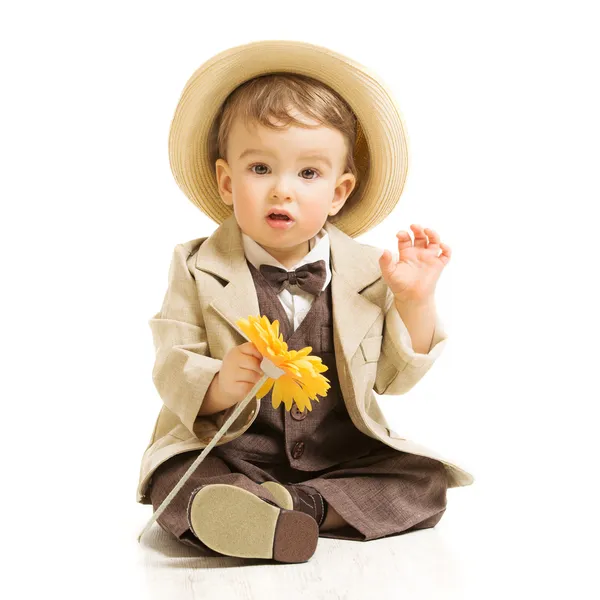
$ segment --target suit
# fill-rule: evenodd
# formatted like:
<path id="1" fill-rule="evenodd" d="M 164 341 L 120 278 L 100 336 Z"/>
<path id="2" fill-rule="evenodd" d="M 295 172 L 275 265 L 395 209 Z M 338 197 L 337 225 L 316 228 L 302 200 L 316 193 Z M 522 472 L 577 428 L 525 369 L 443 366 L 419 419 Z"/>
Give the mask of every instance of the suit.
<path id="1" fill-rule="evenodd" d="M 163 403 L 141 463 L 137 494 L 137 502 L 150 504 L 146 492 L 153 473 L 159 465 L 175 455 L 204 448 L 236 408 L 230 408 L 214 415 L 198 416 L 204 396 L 228 349 L 248 341 L 234 323 L 240 318 L 260 314 L 253 280 L 244 255 L 240 229 L 233 214 L 208 237 L 195 239 L 176 246 L 169 271 L 169 282 L 161 310 L 149 320 L 157 355 L 152 376 Z M 475 479 L 470 473 L 433 450 L 407 439 L 390 429 L 373 393 L 394 395 L 406 393 L 426 374 L 442 351 L 447 337 L 438 317 L 429 354 L 415 354 L 410 346 L 410 337 L 394 305 L 393 297 L 381 275 L 378 261 L 382 250 L 355 241 L 328 221 L 324 226 L 330 236 L 331 252 L 331 294 L 333 305 L 333 340 L 340 387 L 349 416 L 358 430 L 396 450 L 437 459 L 445 465 L 449 488 L 470 485 Z M 221 446 L 243 434 L 257 417 L 261 401 L 253 398 L 216 446 Z"/>

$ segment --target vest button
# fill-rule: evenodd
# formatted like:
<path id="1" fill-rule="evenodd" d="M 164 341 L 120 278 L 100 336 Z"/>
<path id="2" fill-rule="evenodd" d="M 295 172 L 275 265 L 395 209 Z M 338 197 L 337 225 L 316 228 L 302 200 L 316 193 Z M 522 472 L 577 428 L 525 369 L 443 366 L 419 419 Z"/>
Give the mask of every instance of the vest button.
<path id="1" fill-rule="evenodd" d="M 302 455 L 304 451 L 304 442 L 297 442 L 294 446 L 292 451 L 292 455 L 294 459 L 299 459 Z"/>
<path id="2" fill-rule="evenodd" d="M 305 419 L 308 413 L 307 409 L 301 412 L 295 402 L 290 412 L 292 418 L 299 421 Z"/>

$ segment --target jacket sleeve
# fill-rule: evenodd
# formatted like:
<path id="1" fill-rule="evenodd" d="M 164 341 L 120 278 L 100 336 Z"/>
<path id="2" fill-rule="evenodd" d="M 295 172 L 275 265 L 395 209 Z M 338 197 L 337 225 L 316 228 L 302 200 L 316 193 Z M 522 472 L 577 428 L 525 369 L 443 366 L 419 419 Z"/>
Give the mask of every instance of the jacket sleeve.
<path id="1" fill-rule="evenodd" d="M 174 250 L 168 276 L 168 286 L 160 312 L 156 313 L 149 321 L 155 349 L 155 362 L 152 373 L 153 382 L 165 406 L 178 417 L 183 425 L 194 435 L 194 424 L 197 419 L 208 419 L 214 422 L 220 414 L 197 416 L 208 388 L 212 380 L 221 367 L 223 361 L 209 356 L 205 325 L 196 287 L 196 283 L 187 265 L 187 260 L 193 249 L 187 244 L 178 244 Z"/>
<path id="2" fill-rule="evenodd" d="M 399 395 L 408 392 L 427 372 L 441 353 L 446 345 L 447 335 L 438 314 L 436 312 L 436 322 L 431 344 L 427 354 L 416 353 L 413 349 L 410 335 L 395 306 L 392 292 L 388 289 L 387 294 L 381 353 L 378 362 L 374 387 L 374 391 L 380 394 Z"/>

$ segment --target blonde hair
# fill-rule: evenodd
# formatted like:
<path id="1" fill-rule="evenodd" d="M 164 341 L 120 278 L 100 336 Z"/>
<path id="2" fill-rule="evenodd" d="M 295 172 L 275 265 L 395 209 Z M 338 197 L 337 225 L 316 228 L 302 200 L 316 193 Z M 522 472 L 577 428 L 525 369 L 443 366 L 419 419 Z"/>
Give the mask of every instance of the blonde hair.
<path id="1" fill-rule="evenodd" d="M 209 143 L 209 154 L 212 166 L 220 158 L 226 160 L 227 143 L 232 125 L 236 117 L 240 118 L 245 125 L 258 124 L 273 129 L 284 129 L 291 125 L 310 129 L 321 125 L 336 129 L 343 135 L 346 143 L 346 160 L 343 173 L 351 172 L 356 179 L 356 185 L 338 216 L 359 187 L 359 176 L 354 157 L 354 152 L 359 126 L 356 116 L 346 101 L 327 85 L 311 77 L 293 73 L 282 72 L 262 75 L 246 81 L 230 93 L 221 106 L 212 126 Z M 289 113 L 293 109 L 316 121 L 319 125 L 309 125 L 295 118 Z M 281 125 L 275 125 L 271 119 L 281 122 Z"/>

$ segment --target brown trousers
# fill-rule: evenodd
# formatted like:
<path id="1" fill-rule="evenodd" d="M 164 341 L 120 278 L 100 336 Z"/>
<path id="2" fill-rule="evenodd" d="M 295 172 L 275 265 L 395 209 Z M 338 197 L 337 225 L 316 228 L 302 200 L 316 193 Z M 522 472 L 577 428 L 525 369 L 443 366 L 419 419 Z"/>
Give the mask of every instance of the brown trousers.
<path id="1" fill-rule="evenodd" d="M 206 556 L 219 556 L 216 552 L 204 549 L 190 530 L 187 514 L 188 503 L 199 486 L 218 483 L 238 486 L 264 499 L 275 500 L 260 483 L 270 481 L 286 484 L 303 483 L 316 489 L 333 508 L 349 525 L 320 533 L 320 537 L 365 541 L 436 526 L 446 509 L 447 477 L 443 463 L 434 459 L 399 451 L 386 446 L 375 450 L 367 456 L 341 463 L 335 467 L 315 472 L 298 471 L 284 463 L 278 464 L 250 462 L 217 445 L 203 461 L 157 520 L 158 524 L 185 544 L 196 547 Z M 155 511 L 201 452 L 196 450 L 174 456 L 158 467 L 151 478 L 150 498 Z"/>

